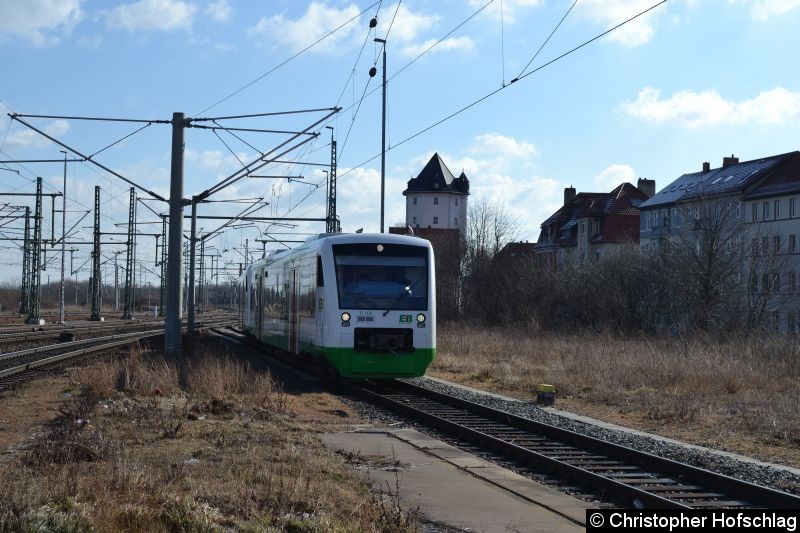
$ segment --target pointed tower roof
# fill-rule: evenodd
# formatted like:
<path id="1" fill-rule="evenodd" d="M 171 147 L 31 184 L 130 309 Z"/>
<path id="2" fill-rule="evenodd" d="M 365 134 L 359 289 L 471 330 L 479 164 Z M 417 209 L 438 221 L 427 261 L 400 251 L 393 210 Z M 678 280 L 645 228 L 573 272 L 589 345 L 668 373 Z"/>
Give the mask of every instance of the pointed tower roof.
<path id="1" fill-rule="evenodd" d="M 443 192 L 468 194 L 468 181 L 463 172 L 458 179 L 454 177 L 438 153 L 434 154 L 416 178 L 409 180 L 407 188 L 402 194 L 407 195 L 408 193 L 425 192 Z"/>

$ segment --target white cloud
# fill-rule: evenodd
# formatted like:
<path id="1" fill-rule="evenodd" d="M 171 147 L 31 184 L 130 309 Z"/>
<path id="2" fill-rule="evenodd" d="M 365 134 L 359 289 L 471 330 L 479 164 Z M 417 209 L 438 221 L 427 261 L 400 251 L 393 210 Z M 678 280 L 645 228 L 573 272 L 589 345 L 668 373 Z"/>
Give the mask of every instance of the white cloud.
<path id="1" fill-rule="evenodd" d="M 195 5 L 179 0 L 141 0 L 132 3 L 119 5 L 106 14 L 109 27 L 126 29 L 132 31 L 140 30 L 149 31 L 170 31 L 178 29 L 187 29 L 191 27 L 194 15 L 197 9 Z"/>
<path id="2" fill-rule="evenodd" d="M 447 38 L 431 49 L 429 53 L 446 52 L 450 51 L 467 52 L 471 52 L 475 47 L 474 41 L 468 37 L 455 37 L 453 38 Z M 410 44 L 402 48 L 401 53 L 407 57 L 416 57 L 425 51 L 437 42 L 437 39 L 430 39 L 418 44 Z"/>
<path id="3" fill-rule="evenodd" d="M 751 13 L 751 17 L 755 20 L 764 22 L 771 17 L 783 15 L 794 9 L 800 8 L 800 0 L 728 0 L 729 3 L 736 3 L 745 5 L 750 7 Z"/>
<path id="4" fill-rule="evenodd" d="M 53 143 L 33 130 L 29 129 L 23 125 L 20 130 L 15 131 L 7 136 L 5 146 L 12 148 L 38 147 L 51 146 Z M 49 135 L 58 138 L 69 131 L 70 127 L 68 122 L 60 118 L 49 123 L 41 129 Z"/>
<path id="5" fill-rule="evenodd" d="M 651 87 L 645 87 L 639 92 L 636 101 L 622 103 L 622 109 L 630 115 L 649 122 L 660 123 L 675 123 L 693 128 L 710 125 L 755 123 L 760 124 L 778 124 L 797 120 L 800 116 L 800 93 L 790 91 L 782 87 L 777 87 L 760 93 L 752 99 L 736 102 L 726 100 L 715 90 L 696 92 L 686 90 L 675 93 L 669 99 L 661 99 L 659 90 Z"/>
<path id="6" fill-rule="evenodd" d="M 60 30 L 68 32 L 82 19 L 83 14 L 80 8 L 81 0 L 2 0 L 0 4 L 0 38 L 5 35 L 18 36 L 25 38 L 37 46 L 52 45 L 58 42 L 59 38 L 51 33 Z"/>
<path id="7" fill-rule="evenodd" d="M 324 36 L 345 22 L 359 14 L 360 10 L 355 4 L 351 4 L 341 9 L 329 6 L 323 3 L 314 1 L 310 4 L 303 15 L 296 19 L 288 19 L 282 14 L 269 17 L 262 17 L 258 22 L 249 32 L 253 36 L 262 38 L 269 44 L 273 46 L 287 46 L 294 52 L 301 50 Z M 360 27 L 357 19 L 330 35 L 310 51 L 320 52 L 331 51 L 341 44 L 349 41 L 354 31 Z"/>
<path id="8" fill-rule="evenodd" d="M 539 152 L 533 144 L 527 141 L 520 141 L 512 137 L 506 136 L 497 133 L 481 134 L 476 137 L 470 151 L 474 153 L 493 154 L 497 157 L 514 157 L 526 160 L 530 158 L 538 156 Z"/>
<path id="9" fill-rule="evenodd" d="M 197 151 L 187 148 L 185 151 L 185 156 L 187 161 L 197 164 L 203 169 L 214 172 L 221 173 L 230 173 L 242 166 L 239 159 L 247 164 L 255 157 L 245 152 L 236 153 L 237 158 L 228 152 L 224 152 L 221 150 L 211 150 Z"/>
<path id="10" fill-rule="evenodd" d="M 391 24 L 391 30 L 389 34 L 389 40 L 392 42 L 408 43 L 414 40 L 421 34 L 435 26 L 440 19 L 438 15 L 433 14 L 415 13 L 402 4 L 398 8 L 396 3 L 380 10 L 378 16 L 378 27 L 377 36 L 383 38 L 387 33 Z"/>
<path id="11" fill-rule="evenodd" d="M 594 178 L 594 183 L 600 187 L 602 192 L 607 192 L 612 190 L 623 182 L 633 183 L 636 174 L 633 168 L 626 164 L 612 164 L 605 169 Z"/>
<path id="12" fill-rule="evenodd" d="M 576 6 L 577 13 L 606 29 L 618 24 L 653 5 L 652 0 L 581 0 Z M 657 16 L 665 10 L 660 7 L 641 16 L 610 33 L 606 38 L 630 48 L 644 44 L 650 41 L 654 33 L 654 26 Z"/>
<path id="13" fill-rule="evenodd" d="M 513 23 L 517 20 L 519 13 L 523 10 L 537 7 L 543 4 L 543 0 L 505 0 L 503 3 L 496 1 L 484 9 L 484 13 L 493 18 L 499 20 L 501 17 L 501 6 L 502 8 L 502 18 L 505 23 Z M 469 0 L 469 5 L 476 9 L 482 7 L 487 3 L 486 0 Z"/>
<path id="14" fill-rule="evenodd" d="M 218 22 L 224 22 L 230 19 L 232 13 L 232 9 L 226 0 L 216 0 L 208 5 L 206 8 L 206 13 L 214 20 Z"/>

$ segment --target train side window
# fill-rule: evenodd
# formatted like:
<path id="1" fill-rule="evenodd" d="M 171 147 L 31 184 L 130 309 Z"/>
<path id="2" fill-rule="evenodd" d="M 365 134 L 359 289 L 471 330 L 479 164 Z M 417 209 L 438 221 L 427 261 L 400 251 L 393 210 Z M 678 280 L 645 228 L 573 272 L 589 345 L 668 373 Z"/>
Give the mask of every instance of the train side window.
<path id="1" fill-rule="evenodd" d="M 324 282 L 322 265 L 321 256 L 317 256 L 317 275 L 316 277 L 317 279 L 316 283 L 317 287 L 322 287 L 324 286 Z"/>

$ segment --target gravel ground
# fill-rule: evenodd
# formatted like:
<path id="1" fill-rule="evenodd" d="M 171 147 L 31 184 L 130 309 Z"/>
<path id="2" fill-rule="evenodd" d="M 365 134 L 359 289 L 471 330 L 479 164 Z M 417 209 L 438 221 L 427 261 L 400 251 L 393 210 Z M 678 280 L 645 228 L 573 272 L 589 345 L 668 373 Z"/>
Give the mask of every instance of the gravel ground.
<path id="1" fill-rule="evenodd" d="M 727 456 L 667 442 L 641 435 L 609 429 L 579 421 L 540 409 L 535 404 L 514 400 L 507 400 L 438 382 L 424 377 L 406 380 L 410 383 L 524 417 L 621 445 L 730 476 L 747 481 L 800 495 L 800 476 L 783 469 L 751 463 Z"/>

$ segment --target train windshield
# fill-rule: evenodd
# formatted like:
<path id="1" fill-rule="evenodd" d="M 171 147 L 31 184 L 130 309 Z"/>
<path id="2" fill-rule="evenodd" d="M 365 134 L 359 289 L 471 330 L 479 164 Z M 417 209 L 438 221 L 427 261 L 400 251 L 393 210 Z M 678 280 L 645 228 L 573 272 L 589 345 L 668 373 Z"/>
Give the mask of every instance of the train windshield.
<path id="1" fill-rule="evenodd" d="M 426 247 L 385 243 L 363 244 L 353 244 L 333 245 L 333 252 L 339 301 L 339 307 L 343 309 L 386 309 L 390 307 L 394 310 L 426 310 L 428 305 L 428 252 Z"/>

